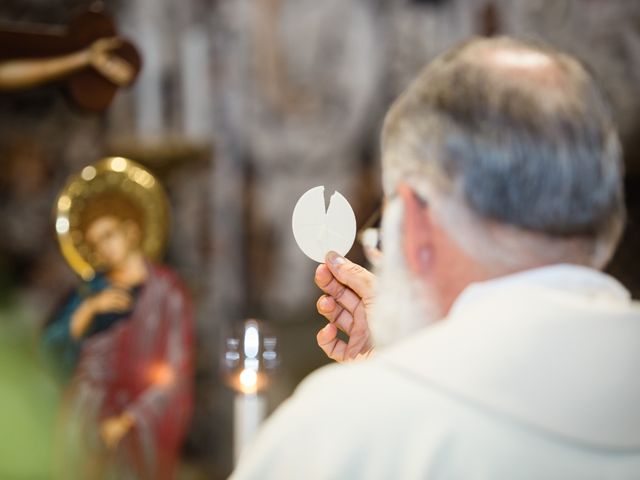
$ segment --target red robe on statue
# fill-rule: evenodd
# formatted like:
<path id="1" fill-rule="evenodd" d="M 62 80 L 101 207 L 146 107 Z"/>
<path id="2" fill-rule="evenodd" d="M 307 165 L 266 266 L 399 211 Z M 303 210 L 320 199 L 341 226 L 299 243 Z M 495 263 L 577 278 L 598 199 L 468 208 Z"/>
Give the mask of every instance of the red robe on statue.
<path id="1" fill-rule="evenodd" d="M 108 329 L 85 339 L 79 361 L 63 407 L 63 432 L 60 473 L 64 478 L 160 480 L 173 478 L 182 442 L 187 430 L 192 411 L 193 364 L 192 359 L 192 312 L 189 298 L 176 276 L 166 267 L 149 265 L 149 275 L 137 299 L 134 310 L 129 318 L 118 322 Z M 100 436 L 100 425 L 103 420 L 126 412 L 135 419 L 135 424 L 114 450 L 107 450 Z"/>

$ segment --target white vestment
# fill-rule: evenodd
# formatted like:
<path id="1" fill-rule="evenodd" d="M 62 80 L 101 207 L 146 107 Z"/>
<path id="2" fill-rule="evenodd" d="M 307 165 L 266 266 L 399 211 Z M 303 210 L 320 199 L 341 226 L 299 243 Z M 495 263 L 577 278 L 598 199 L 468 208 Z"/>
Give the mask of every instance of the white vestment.
<path id="1" fill-rule="evenodd" d="M 328 366 L 312 374 L 267 422 L 254 444 L 243 455 L 233 479 L 366 479 L 561 480 L 640 479 L 640 307 L 616 280 L 600 272 L 582 267 L 557 264 L 470 286 L 458 297 L 447 318 L 378 353 L 374 358 L 353 364 Z"/>

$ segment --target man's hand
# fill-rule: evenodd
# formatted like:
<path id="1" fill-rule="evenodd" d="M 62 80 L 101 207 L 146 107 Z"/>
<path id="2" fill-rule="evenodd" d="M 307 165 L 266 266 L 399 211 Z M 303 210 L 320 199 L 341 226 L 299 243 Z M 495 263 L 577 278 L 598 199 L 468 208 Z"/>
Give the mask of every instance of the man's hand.
<path id="1" fill-rule="evenodd" d="M 315 283 L 326 293 L 317 300 L 317 309 L 330 323 L 317 333 L 317 343 L 329 358 L 342 362 L 355 359 L 361 356 L 367 356 L 374 350 L 367 319 L 371 312 L 374 302 L 376 278 L 372 273 L 331 251 L 326 258 L 326 263 L 318 266 L 315 276 Z M 349 336 L 348 343 L 338 338 L 338 328 Z"/>
<path id="2" fill-rule="evenodd" d="M 110 451 L 116 449 L 119 443 L 134 425 L 136 420 L 128 413 L 124 413 L 120 415 L 108 418 L 102 421 L 100 427 L 100 432 L 103 442 Z"/>
<path id="3" fill-rule="evenodd" d="M 110 288 L 104 290 L 98 294 L 85 300 L 78 308 L 71 318 L 70 330 L 72 337 L 78 339 L 86 332 L 96 314 L 111 312 L 121 313 L 131 309 L 132 301 L 131 295 L 124 290 L 116 288 Z"/>

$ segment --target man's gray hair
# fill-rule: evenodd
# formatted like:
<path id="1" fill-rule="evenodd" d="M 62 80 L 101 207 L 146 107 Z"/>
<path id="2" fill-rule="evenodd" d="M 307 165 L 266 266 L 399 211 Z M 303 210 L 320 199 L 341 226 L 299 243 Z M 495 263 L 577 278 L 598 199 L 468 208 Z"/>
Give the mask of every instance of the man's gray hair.
<path id="1" fill-rule="evenodd" d="M 482 223 L 506 227 L 512 231 L 558 244 L 562 241 L 586 244 L 584 262 L 602 267 L 611 255 L 623 229 L 625 213 L 622 182 L 623 168 L 619 141 L 607 103 L 586 69 L 575 58 L 544 46 L 503 38 L 475 39 L 443 54 L 427 66 L 390 109 L 384 124 L 382 140 L 385 189 L 390 190 L 399 181 L 407 181 L 417 190 L 427 189 L 427 202 L 434 195 L 452 200 Z M 451 229 L 458 229 L 459 218 L 450 222 Z"/>

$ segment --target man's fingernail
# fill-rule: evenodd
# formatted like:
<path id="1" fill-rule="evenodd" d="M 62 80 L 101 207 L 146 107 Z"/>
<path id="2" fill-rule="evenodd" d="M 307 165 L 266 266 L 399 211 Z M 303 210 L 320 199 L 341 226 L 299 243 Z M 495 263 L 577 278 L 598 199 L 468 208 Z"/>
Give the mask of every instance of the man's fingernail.
<path id="1" fill-rule="evenodd" d="M 346 263 L 346 260 L 341 256 L 334 252 L 330 252 L 327 256 L 327 259 L 329 263 L 335 266 L 338 266 Z"/>
<path id="2" fill-rule="evenodd" d="M 327 297 L 322 297 L 319 302 L 320 306 L 323 310 L 327 310 L 329 307 L 329 301 Z"/>

